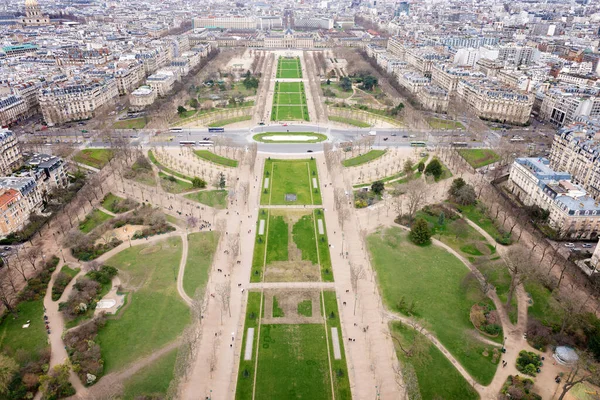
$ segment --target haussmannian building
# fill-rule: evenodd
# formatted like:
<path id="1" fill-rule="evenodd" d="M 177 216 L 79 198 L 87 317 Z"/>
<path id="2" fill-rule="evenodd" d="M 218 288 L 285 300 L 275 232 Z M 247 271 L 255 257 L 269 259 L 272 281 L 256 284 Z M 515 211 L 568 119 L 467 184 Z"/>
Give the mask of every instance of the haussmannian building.
<path id="1" fill-rule="evenodd" d="M 0 176 L 5 176 L 10 174 L 22 165 L 22 155 L 18 144 L 18 140 L 15 133 L 6 129 L 0 129 Z"/>

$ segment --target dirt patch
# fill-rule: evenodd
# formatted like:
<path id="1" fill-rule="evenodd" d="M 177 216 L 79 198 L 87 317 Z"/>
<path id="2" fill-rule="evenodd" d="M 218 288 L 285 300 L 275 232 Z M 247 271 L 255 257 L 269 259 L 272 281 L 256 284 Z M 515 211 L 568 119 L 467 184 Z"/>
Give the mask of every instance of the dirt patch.
<path id="1" fill-rule="evenodd" d="M 320 280 L 320 275 L 319 266 L 314 264 L 310 261 L 278 261 L 267 265 L 264 276 L 265 282 L 311 282 Z"/>
<path id="2" fill-rule="evenodd" d="M 152 245 L 154 246 L 147 247 L 143 249 L 139 252 L 139 254 L 144 255 L 156 253 L 162 249 L 162 246 L 160 245 Z"/>
<path id="3" fill-rule="evenodd" d="M 262 324 L 296 324 L 323 323 L 323 318 L 321 314 L 321 304 L 320 291 L 317 289 L 270 289 L 264 291 L 265 300 L 264 309 L 265 314 L 261 321 Z M 310 299 L 312 307 L 312 317 L 303 316 L 298 313 L 298 304 Z M 273 317 L 273 297 L 277 298 L 278 307 L 283 311 L 284 317 Z"/>
<path id="4" fill-rule="evenodd" d="M 149 226 L 144 225 L 132 225 L 128 224 L 118 228 L 112 229 L 105 232 L 101 236 L 95 243 L 97 244 L 105 242 L 105 239 L 109 239 L 116 238 L 122 241 L 127 241 L 129 237 L 133 236 L 136 231 L 140 231 Z"/>

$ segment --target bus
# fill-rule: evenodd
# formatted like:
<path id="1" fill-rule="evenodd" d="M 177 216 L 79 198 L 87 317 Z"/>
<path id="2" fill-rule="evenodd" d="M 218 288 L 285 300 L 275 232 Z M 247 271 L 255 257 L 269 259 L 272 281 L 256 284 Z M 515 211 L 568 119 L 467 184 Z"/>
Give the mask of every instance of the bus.
<path id="1" fill-rule="evenodd" d="M 422 141 L 411 141 L 410 144 L 411 147 L 426 147 L 426 142 Z"/>
<path id="2" fill-rule="evenodd" d="M 466 142 L 452 142 L 451 145 L 453 147 L 468 147 L 468 143 Z"/>
<path id="3" fill-rule="evenodd" d="M 183 140 L 178 142 L 182 146 L 193 146 L 197 143 L 194 141 L 189 141 Z"/>
<path id="4" fill-rule="evenodd" d="M 181 128 L 170 128 L 169 131 L 172 132 L 183 132 L 183 129 Z"/>
<path id="5" fill-rule="evenodd" d="M 214 142 L 209 140 L 200 140 L 202 141 L 198 141 L 197 144 L 199 146 L 206 147 L 213 146 L 214 144 Z"/>
<path id="6" fill-rule="evenodd" d="M 208 130 L 209 133 L 220 133 L 224 132 L 224 128 L 222 127 L 209 127 Z"/>

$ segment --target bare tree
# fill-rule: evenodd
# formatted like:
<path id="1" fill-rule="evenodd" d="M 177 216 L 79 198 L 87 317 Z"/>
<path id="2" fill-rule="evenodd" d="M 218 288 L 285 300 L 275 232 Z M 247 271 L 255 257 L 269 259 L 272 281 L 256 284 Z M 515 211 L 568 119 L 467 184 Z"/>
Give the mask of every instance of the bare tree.
<path id="1" fill-rule="evenodd" d="M 362 266 L 355 264 L 351 262 L 350 264 L 351 284 L 352 289 L 355 295 L 354 300 L 355 298 L 354 305 L 354 310 L 353 312 L 355 316 L 356 310 L 356 304 L 358 289 L 358 281 L 364 277 L 365 272 Z"/>
<path id="2" fill-rule="evenodd" d="M 423 181 L 419 180 L 413 180 L 406 185 L 406 191 L 408 211 L 408 217 L 410 221 L 412 221 L 417 211 L 421 208 L 425 201 L 427 197 L 428 193 L 428 189 L 426 185 Z"/>
<path id="3" fill-rule="evenodd" d="M 27 251 L 25 252 L 24 256 L 31 265 L 34 270 L 38 270 L 36 268 L 36 263 L 39 258 L 41 254 L 41 251 L 39 247 L 32 247 Z"/>
<path id="4" fill-rule="evenodd" d="M 570 371 L 563 377 L 564 381 L 561 394 L 557 400 L 563 400 L 568 392 L 576 385 L 583 382 L 589 382 L 596 383 L 600 377 L 600 368 L 594 361 L 593 356 L 587 353 L 580 353 L 577 363 L 572 366 Z"/>
<path id="5" fill-rule="evenodd" d="M 533 267 L 530 261 L 528 251 L 524 248 L 520 247 L 518 248 L 514 247 L 509 250 L 506 259 L 506 264 L 511 276 L 511 281 L 509 286 L 509 290 L 507 294 L 506 308 L 510 308 L 514 292 L 519 285 L 526 279 L 532 275 Z"/>
<path id="6" fill-rule="evenodd" d="M 222 323 L 223 311 L 227 311 L 230 318 L 231 316 L 230 304 L 231 290 L 231 286 L 229 281 L 225 282 L 219 283 L 216 287 L 215 292 L 220 301 L 221 305 L 221 325 Z"/>
<path id="7" fill-rule="evenodd" d="M 10 283 L 7 276 L 10 272 L 6 270 L 0 277 L 0 301 L 6 308 L 10 312 L 16 317 L 17 315 L 17 310 L 15 306 L 16 297 L 14 289 Z"/>

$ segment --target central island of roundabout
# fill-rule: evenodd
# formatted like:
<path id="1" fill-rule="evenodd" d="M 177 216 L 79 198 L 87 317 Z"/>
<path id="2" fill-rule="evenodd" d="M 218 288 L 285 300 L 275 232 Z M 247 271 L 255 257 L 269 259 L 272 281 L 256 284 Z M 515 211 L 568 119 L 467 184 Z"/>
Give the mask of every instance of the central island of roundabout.
<path id="1" fill-rule="evenodd" d="M 252 139 L 257 142 L 266 143 L 319 143 L 327 140 L 329 138 L 325 134 L 313 132 L 263 132 L 252 136 Z"/>

